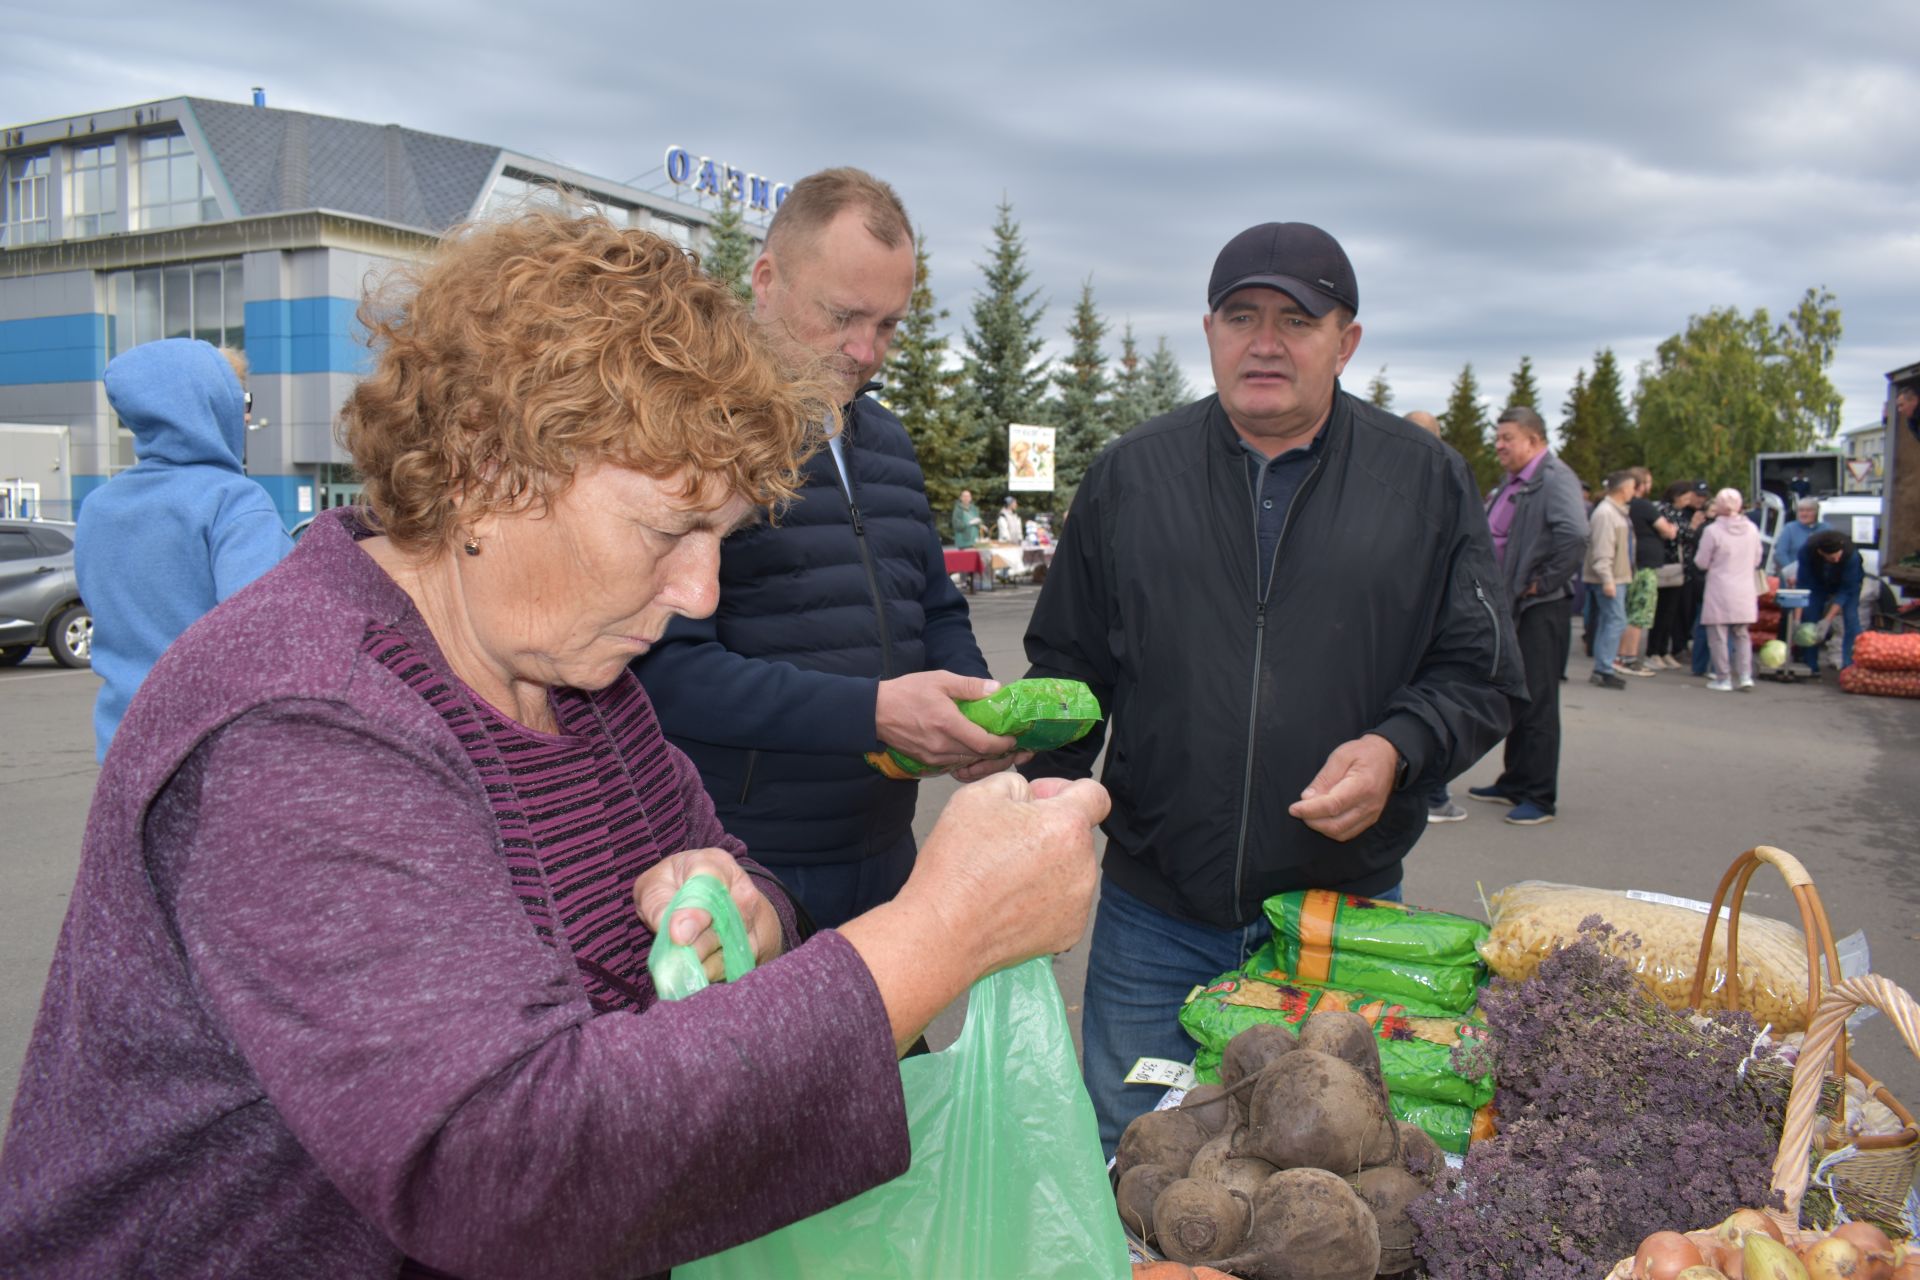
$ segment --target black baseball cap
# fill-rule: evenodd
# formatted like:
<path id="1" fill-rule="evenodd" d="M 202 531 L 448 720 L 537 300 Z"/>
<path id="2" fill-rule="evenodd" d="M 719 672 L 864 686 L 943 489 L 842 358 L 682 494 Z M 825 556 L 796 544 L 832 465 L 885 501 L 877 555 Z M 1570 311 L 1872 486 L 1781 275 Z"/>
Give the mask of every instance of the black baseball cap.
<path id="1" fill-rule="evenodd" d="M 1308 223 L 1266 223 L 1248 229 L 1231 239 L 1217 256 L 1208 287 L 1209 310 L 1216 310 L 1231 293 L 1251 285 L 1283 291 L 1316 318 L 1340 304 L 1357 313 L 1359 295 L 1351 263 L 1338 242 L 1325 231 Z"/>

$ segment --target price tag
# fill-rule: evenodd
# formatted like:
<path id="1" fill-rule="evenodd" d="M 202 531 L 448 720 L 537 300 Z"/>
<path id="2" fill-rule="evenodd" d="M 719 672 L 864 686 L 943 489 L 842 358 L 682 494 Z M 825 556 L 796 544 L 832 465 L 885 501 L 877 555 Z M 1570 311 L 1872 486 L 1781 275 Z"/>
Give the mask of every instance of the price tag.
<path id="1" fill-rule="evenodd" d="M 1126 1084 L 1156 1085 L 1183 1090 L 1191 1088 L 1196 1080 L 1191 1064 L 1180 1063 L 1170 1060 L 1144 1057 L 1137 1060 L 1123 1079 Z"/>

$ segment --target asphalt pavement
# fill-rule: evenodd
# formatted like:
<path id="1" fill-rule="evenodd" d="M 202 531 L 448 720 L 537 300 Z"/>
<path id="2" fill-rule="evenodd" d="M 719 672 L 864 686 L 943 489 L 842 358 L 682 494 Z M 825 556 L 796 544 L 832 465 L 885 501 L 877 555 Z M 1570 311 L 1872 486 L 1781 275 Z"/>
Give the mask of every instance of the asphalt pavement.
<path id="1" fill-rule="evenodd" d="M 1464 787 L 1492 782 L 1499 771 L 1498 750 L 1455 784 L 1468 820 L 1430 827 L 1407 863 L 1407 901 L 1480 916 L 1482 895 L 1521 878 L 1709 898 L 1729 862 L 1753 845 L 1770 844 L 1792 852 L 1809 867 L 1838 933 L 1865 930 L 1877 972 L 1915 992 L 1920 984 L 1920 702 L 1844 695 L 1831 683 L 1762 686 L 1748 694 L 1713 694 L 1693 677 L 1670 671 L 1615 692 L 1589 686 L 1576 644 L 1571 683 L 1562 686 L 1565 731 L 1558 821 L 1537 828 L 1506 825 L 1497 807 L 1465 800 Z M 0 906 L 0 1111 L 9 1109 L 54 943 L 68 902 L 95 775 L 89 716 L 98 681 L 90 672 L 60 670 L 41 651 L 21 667 L 0 671 L 0 871 L 7 885 Z M 976 632 L 995 677 L 1012 680 L 1025 672 L 1021 637 L 1038 589 L 1018 587 L 972 596 Z M 1903 1102 L 1920 1107 L 1920 1066 L 1882 1017 L 1862 1028 L 1857 1055 Z M 1748 895 L 1751 910 L 1794 920 L 1792 895 L 1764 870 Z M 1077 1034 L 1085 941 L 1054 966 Z M 923 784 L 918 829 L 924 838 L 954 784 L 944 778 Z M 959 1033 L 958 1007 L 937 1021 L 928 1038 L 939 1048 Z"/>

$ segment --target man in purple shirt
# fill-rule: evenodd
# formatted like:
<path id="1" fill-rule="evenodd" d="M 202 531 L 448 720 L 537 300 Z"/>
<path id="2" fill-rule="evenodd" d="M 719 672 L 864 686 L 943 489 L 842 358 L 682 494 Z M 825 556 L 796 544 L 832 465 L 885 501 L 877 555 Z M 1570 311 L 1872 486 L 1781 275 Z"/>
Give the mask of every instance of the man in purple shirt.
<path id="1" fill-rule="evenodd" d="M 1560 738 L 1559 683 L 1570 649 L 1571 580 L 1586 548 L 1586 527 L 1578 479 L 1548 448 L 1545 424 L 1534 409 L 1514 405 L 1503 412 L 1496 426 L 1495 453 L 1507 474 L 1488 502 L 1487 513 L 1496 557 L 1512 609 L 1529 700 L 1514 707 L 1514 725 L 1506 739 L 1503 773 L 1492 786 L 1469 788 L 1473 798 L 1510 805 L 1505 821 L 1518 825 L 1539 825 L 1554 820 Z"/>

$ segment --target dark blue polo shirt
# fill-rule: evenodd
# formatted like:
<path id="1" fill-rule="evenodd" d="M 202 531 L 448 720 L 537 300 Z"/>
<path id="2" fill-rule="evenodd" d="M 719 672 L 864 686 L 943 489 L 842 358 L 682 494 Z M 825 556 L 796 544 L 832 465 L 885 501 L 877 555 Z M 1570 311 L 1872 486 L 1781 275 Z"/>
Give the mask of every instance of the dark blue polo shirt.
<path id="1" fill-rule="evenodd" d="M 1260 593 L 1264 596 L 1275 555 L 1291 504 L 1304 480 L 1316 465 L 1326 437 L 1325 423 L 1308 445 L 1286 451 L 1270 459 L 1242 440 L 1247 459 L 1250 494 L 1253 498 L 1261 559 L 1258 580 Z"/>

